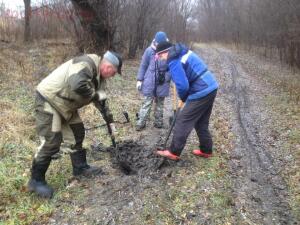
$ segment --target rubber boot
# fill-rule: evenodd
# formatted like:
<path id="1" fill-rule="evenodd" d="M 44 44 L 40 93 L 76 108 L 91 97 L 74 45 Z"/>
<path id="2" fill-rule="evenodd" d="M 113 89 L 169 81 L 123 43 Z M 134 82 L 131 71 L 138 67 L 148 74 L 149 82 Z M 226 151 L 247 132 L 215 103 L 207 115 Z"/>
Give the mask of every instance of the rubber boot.
<path id="1" fill-rule="evenodd" d="M 100 167 L 91 166 L 87 164 L 86 155 L 86 151 L 84 150 L 79 150 L 74 153 L 70 154 L 72 164 L 73 168 L 73 175 L 76 176 L 82 176 L 89 177 L 103 173 L 103 172 Z"/>
<path id="2" fill-rule="evenodd" d="M 44 164 L 38 163 L 34 160 L 32 165 L 31 174 L 31 178 L 28 183 L 27 185 L 28 191 L 33 192 L 34 192 L 39 196 L 45 198 L 52 198 L 54 192 L 52 188 L 48 185 L 45 179 L 45 174 L 50 164 L 50 160 L 48 163 Z"/>

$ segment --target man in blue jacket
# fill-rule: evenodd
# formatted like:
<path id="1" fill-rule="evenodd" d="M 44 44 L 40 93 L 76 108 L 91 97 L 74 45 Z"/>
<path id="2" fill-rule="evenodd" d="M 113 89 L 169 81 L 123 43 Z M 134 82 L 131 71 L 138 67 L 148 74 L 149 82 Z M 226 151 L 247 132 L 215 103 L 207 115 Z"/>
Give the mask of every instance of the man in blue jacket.
<path id="1" fill-rule="evenodd" d="M 161 151 L 157 151 L 158 154 L 172 160 L 179 160 L 189 134 L 195 128 L 200 142 L 199 149 L 193 150 L 193 154 L 198 156 L 207 158 L 212 156 L 212 148 L 213 144 L 211 135 L 208 128 L 209 126 L 209 121 L 213 106 L 214 100 L 217 94 L 218 84 L 213 75 L 208 69 L 207 66 L 199 56 L 182 44 L 176 44 L 174 45 L 169 42 L 162 42 L 157 47 L 156 52 L 159 58 L 167 61 L 172 81 L 175 83 L 179 97 L 185 104 L 176 121 L 174 128 L 173 138 L 171 144 L 170 149 L 165 149 Z"/>

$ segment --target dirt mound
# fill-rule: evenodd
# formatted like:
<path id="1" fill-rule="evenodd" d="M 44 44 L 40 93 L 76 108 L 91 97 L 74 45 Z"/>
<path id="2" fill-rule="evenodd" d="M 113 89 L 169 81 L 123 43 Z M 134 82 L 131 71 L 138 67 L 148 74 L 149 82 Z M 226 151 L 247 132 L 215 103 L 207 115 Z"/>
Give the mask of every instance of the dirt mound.
<path id="1" fill-rule="evenodd" d="M 157 156 L 155 153 L 155 149 L 151 149 L 144 146 L 132 140 L 128 140 L 118 143 L 117 148 L 110 147 L 106 148 L 101 144 L 92 147 L 94 151 L 106 151 L 110 153 L 112 163 L 115 168 L 119 168 L 124 174 L 128 175 L 135 174 L 142 175 L 146 175 L 158 170 L 165 164 L 165 160 L 161 157 Z"/>

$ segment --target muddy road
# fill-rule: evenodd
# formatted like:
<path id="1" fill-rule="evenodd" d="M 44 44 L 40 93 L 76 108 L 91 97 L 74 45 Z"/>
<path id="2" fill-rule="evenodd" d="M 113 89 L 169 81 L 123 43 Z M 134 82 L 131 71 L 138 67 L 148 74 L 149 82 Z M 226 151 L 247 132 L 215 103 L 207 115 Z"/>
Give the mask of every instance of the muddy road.
<path id="1" fill-rule="evenodd" d="M 261 96 L 274 93 L 260 82 L 259 76 L 245 71 L 239 60 L 232 52 L 221 49 L 213 49 L 214 53 L 208 53 L 215 64 L 217 62 L 214 55 L 218 55 L 218 59 L 224 76 L 222 86 L 224 100 L 232 109 L 232 128 L 236 137 L 236 145 L 230 154 L 231 178 L 232 178 L 235 202 L 235 208 L 238 221 L 248 224 L 296 224 L 296 220 L 292 217 L 288 202 L 287 186 L 280 174 L 281 164 L 276 162 L 278 159 L 273 143 L 269 139 L 272 135 L 267 128 L 267 123 L 272 123 L 268 118 L 268 110 L 264 108 L 264 103 Z"/>
<path id="2" fill-rule="evenodd" d="M 225 160 L 225 164 L 217 161 L 219 171 L 226 167 L 221 178 L 202 179 L 201 176 L 206 174 L 211 166 L 207 161 L 191 156 L 189 147 L 198 145 L 195 133 L 191 135 L 181 161 L 177 163 L 163 160 L 153 153 L 157 146 L 161 145 L 167 130 L 168 118 L 172 112 L 172 102 L 168 98 L 165 104 L 165 129 L 157 129 L 149 124 L 146 129 L 139 133 L 132 131 L 126 135 L 128 140 L 119 144 L 120 153 L 116 156 L 115 149 L 92 147 L 91 158 L 102 167 L 105 173 L 93 180 L 73 179 L 68 182 L 67 187 L 82 186 L 82 198 L 65 202 L 74 209 L 65 213 L 61 205 L 50 220 L 48 224 L 267 224 L 298 224 L 291 211 L 288 201 L 287 185 L 281 175 L 281 171 L 287 163 L 285 158 L 278 151 L 276 134 L 272 128 L 272 120 L 269 116 L 269 110 L 264 102 L 267 95 L 276 94 L 272 88 L 261 81 L 260 76 L 256 71 L 244 67 L 244 59 L 230 50 L 219 47 L 202 47 L 197 50 L 217 77 L 220 87 L 214 108 L 213 121 L 228 121 L 229 132 L 233 135 L 224 134 L 225 139 L 229 139 L 233 142 L 232 149 L 225 145 L 225 151 L 216 136 L 216 154 L 215 158 Z M 226 209 L 211 204 L 210 192 L 216 192 L 226 196 Z M 177 195 L 185 195 L 181 199 L 185 203 L 175 204 Z M 212 130 L 219 128 L 214 125 L 211 129 L 214 135 L 219 135 Z M 195 179 L 195 185 L 190 185 L 190 179 Z M 191 199 L 189 195 L 196 196 L 190 204 Z M 221 213 L 216 217 L 216 211 Z M 164 217 L 160 214 L 163 210 Z M 227 215 L 222 213 L 228 211 Z"/>

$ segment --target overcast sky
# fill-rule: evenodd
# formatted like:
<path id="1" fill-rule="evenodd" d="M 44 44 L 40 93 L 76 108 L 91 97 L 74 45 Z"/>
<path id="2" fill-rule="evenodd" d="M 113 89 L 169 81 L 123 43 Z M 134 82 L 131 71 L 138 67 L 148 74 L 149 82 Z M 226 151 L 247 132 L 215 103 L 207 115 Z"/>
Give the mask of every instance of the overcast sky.
<path id="1" fill-rule="evenodd" d="M 23 0 L 0 0 L 0 2 L 5 4 L 5 8 L 7 8 L 13 10 L 19 10 L 24 8 L 24 4 Z"/>
<path id="2" fill-rule="evenodd" d="M 4 3 L 6 8 L 10 9 L 11 10 L 17 10 L 15 11 L 23 10 L 24 8 L 24 4 L 23 0 L 0 0 L 0 3 Z M 31 0 L 31 5 L 34 6 L 38 1 L 39 0 Z"/>

